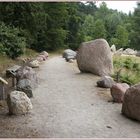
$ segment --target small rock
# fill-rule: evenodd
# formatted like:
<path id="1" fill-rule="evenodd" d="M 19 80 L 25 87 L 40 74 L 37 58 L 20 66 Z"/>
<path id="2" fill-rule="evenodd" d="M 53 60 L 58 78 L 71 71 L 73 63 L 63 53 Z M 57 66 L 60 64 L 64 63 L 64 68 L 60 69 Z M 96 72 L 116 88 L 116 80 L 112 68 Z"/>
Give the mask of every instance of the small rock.
<path id="1" fill-rule="evenodd" d="M 24 92 L 18 91 L 13 91 L 8 95 L 7 102 L 9 110 L 10 115 L 11 114 L 18 115 L 22 115 L 28 113 L 33 108 L 32 104 L 30 100 Z"/>
<path id="2" fill-rule="evenodd" d="M 113 44 L 111 47 L 111 50 L 114 54 L 116 51 L 116 46 Z"/>
<path id="3" fill-rule="evenodd" d="M 117 83 L 113 85 L 110 90 L 111 90 L 111 94 L 114 102 L 121 103 L 123 102 L 123 98 L 126 91 L 129 87 L 129 85 L 125 83 Z"/>
<path id="4" fill-rule="evenodd" d="M 98 87 L 107 88 L 111 88 L 113 84 L 115 84 L 114 80 L 112 80 L 114 79 L 109 76 L 104 76 L 99 80 L 97 81 L 97 85 Z"/>
<path id="5" fill-rule="evenodd" d="M 42 55 L 47 59 L 49 56 L 48 52 L 44 51 L 39 54 Z"/>
<path id="6" fill-rule="evenodd" d="M 27 63 L 29 64 L 26 64 L 30 67 L 34 68 L 38 68 L 39 66 L 39 61 L 37 60 L 33 60 Z"/>
<path id="7" fill-rule="evenodd" d="M 40 62 L 46 61 L 46 57 L 44 55 L 40 55 L 35 59 Z"/>
<path id="8" fill-rule="evenodd" d="M 22 67 L 18 70 L 16 75 L 17 81 L 21 80 L 22 79 L 29 79 L 31 82 L 32 86 L 30 87 L 35 88 L 36 88 L 38 84 L 38 78 L 36 73 L 32 68 L 27 66 L 24 66 Z"/>
<path id="9" fill-rule="evenodd" d="M 68 59 L 70 60 L 67 62 L 72 63 L 75 61 L 73 59 Z"/>
<path id="10" fill-rule="evenodd" d="M 122 52 L 124 53 L 122 54 L 131 55 L 136 55 L 137 53 L 138 52 L 132 49 L 128 48 Z"/>
<path id="11" fill-rule="evenodd" d="M 70 49 L 65 49 L 67 50 L 64 50 L 63 54 L 63 58 L 67 59 L 65 60 L 68 61 L 71 59 L 76 59 L 76 54 L 78 54 L 74 51 Z"/>
<path id="12" fill-rule="evenodd" d="M 29 98 L 33 97 L 32 89 L 33 91 L 31 81 L 28 79 L 22 79 L 18 81 L 17 86 L 17 90 L 22 91 L 25 93 L 26 93 L 26 94 Z"/>
<path id="13" fill-rule="evenodd" d="M 105 126 L 108 128 L 112 129 L 112 127 L 110 126 Z"/>

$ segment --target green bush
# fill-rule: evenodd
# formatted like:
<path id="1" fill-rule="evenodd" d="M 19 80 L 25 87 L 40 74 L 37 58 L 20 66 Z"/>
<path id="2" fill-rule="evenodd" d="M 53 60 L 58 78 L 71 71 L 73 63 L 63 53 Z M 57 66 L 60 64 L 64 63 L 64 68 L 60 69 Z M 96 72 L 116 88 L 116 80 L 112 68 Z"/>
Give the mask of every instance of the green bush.
<path id="1" fill-rule="evenodd" d="M 26 40 L 23 36 L 21 31 L 17 28 L 12 27 L 8 26 L 7 27 L 4 23 L 0 23 L 0 53 L 4 53 L 8 56 L 13 59 L 21 55 L 22 54 L 23 54 L 25 46 L 26 46 Z"/>
<path id="2" fill-rule="evenodd" d="M 123 63 L 124 63 L 124 67 L 128 69 L 132 69 L 134 64 L 133 60 L 130 58 L 126 58 L 128 59 L 125 59 Z"/>
<path id="3" fill-rule="evenodd" d="M 117 81 L 117 74 L 121 68 L 121 70 L 119 74 L 119 78 L 120 82 L 124 82 L 129 84 L 132 85 L 140 82 L 140 59 L 131 57 L 123 57 L 119 56 L 121 57 L 114 57 L 113 59 L 114 71 L 115 71 L 113 76 L 115 80 L 116 79 Z"/>

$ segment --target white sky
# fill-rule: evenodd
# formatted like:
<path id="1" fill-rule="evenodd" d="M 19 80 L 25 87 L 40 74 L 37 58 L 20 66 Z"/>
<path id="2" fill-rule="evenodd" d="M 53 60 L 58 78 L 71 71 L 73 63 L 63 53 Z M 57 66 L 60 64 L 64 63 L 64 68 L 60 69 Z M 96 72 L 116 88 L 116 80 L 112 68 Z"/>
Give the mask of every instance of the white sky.
<path id="1" fill-rule="evenodd" d="M 119 11 L 126 12 L 124 13 L 129 13 L 129 11 L 133 12 L 135 7 L 136 7 L 136 2 L 138 1 L 104 1 L 105 3 L 106 3 L 108 8 L 113 9 L 117 9 Z M 96 5 L 99 6 L 103 1 L 102 1 L 96 1 Z"/>

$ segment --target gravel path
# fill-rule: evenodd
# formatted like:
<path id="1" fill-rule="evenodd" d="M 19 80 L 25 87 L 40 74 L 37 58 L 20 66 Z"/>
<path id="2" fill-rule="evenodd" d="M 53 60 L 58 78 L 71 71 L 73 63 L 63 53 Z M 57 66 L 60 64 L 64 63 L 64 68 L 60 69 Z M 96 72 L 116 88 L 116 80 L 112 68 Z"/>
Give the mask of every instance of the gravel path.
<path id="1" fill-rule="evenodd" d="M 77 68 L 75 63 L 69 63 L 59 56 L 56 56 L 51 58 L 43 64 L 42 64 L 38 73 L 40 83 L 38 87 L 34 90 L 34 97 L 32 100 L 33 106 L 34 108 L 31 113 L 25 116 L 14 116 L 8 117 L 6 109 L 2 109 L 0 113 L 0 137 L 37 137 L 60 138 L 97 138 L 101 137 L 106 138 L 120 138 L 133 137 L 137 138 L 140 137 L 140 123 L 132 120 L 128 119 L 121 115 L 121 104 L 113 104 L 112 102 L 108 102 L 111 98 L 108 90 L 104 89 L 104 90 L 96 87 L 96 81 L 100 78 L 90 74 L 81 74 Z"/>

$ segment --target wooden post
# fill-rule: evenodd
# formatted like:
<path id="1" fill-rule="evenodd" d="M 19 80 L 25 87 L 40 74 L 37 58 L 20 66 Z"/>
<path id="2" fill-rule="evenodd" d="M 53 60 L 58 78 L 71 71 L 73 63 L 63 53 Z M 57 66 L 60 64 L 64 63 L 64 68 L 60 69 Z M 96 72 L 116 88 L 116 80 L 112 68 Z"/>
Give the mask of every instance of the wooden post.
<path id="1" fill-rule="evenodd" d="M 0 78 L 0 100 L 5 100 L 6 98 L 5 87 L 4 87 L 6 83 L 7 86 L 8 82 L 6 81 L 1 77 Z"/>
<path id="2" fill-rule="evenodd" d="M 12 88 L 13 86 L 15 90 L 16 88 L 16 78 L 14 77 L 12 77 Z"/>
<path id="3" fill-rule="evenodd" d="M 16 80 L 16 75 L 17 71 L 21 68 L 21 66 L 15 65 L 12 67 L 7 69 L 6 71 L 6 75 L 8 78 L 12 78 L 12 88 L 13 86 L 16 90 L 17 78 Z"/>

